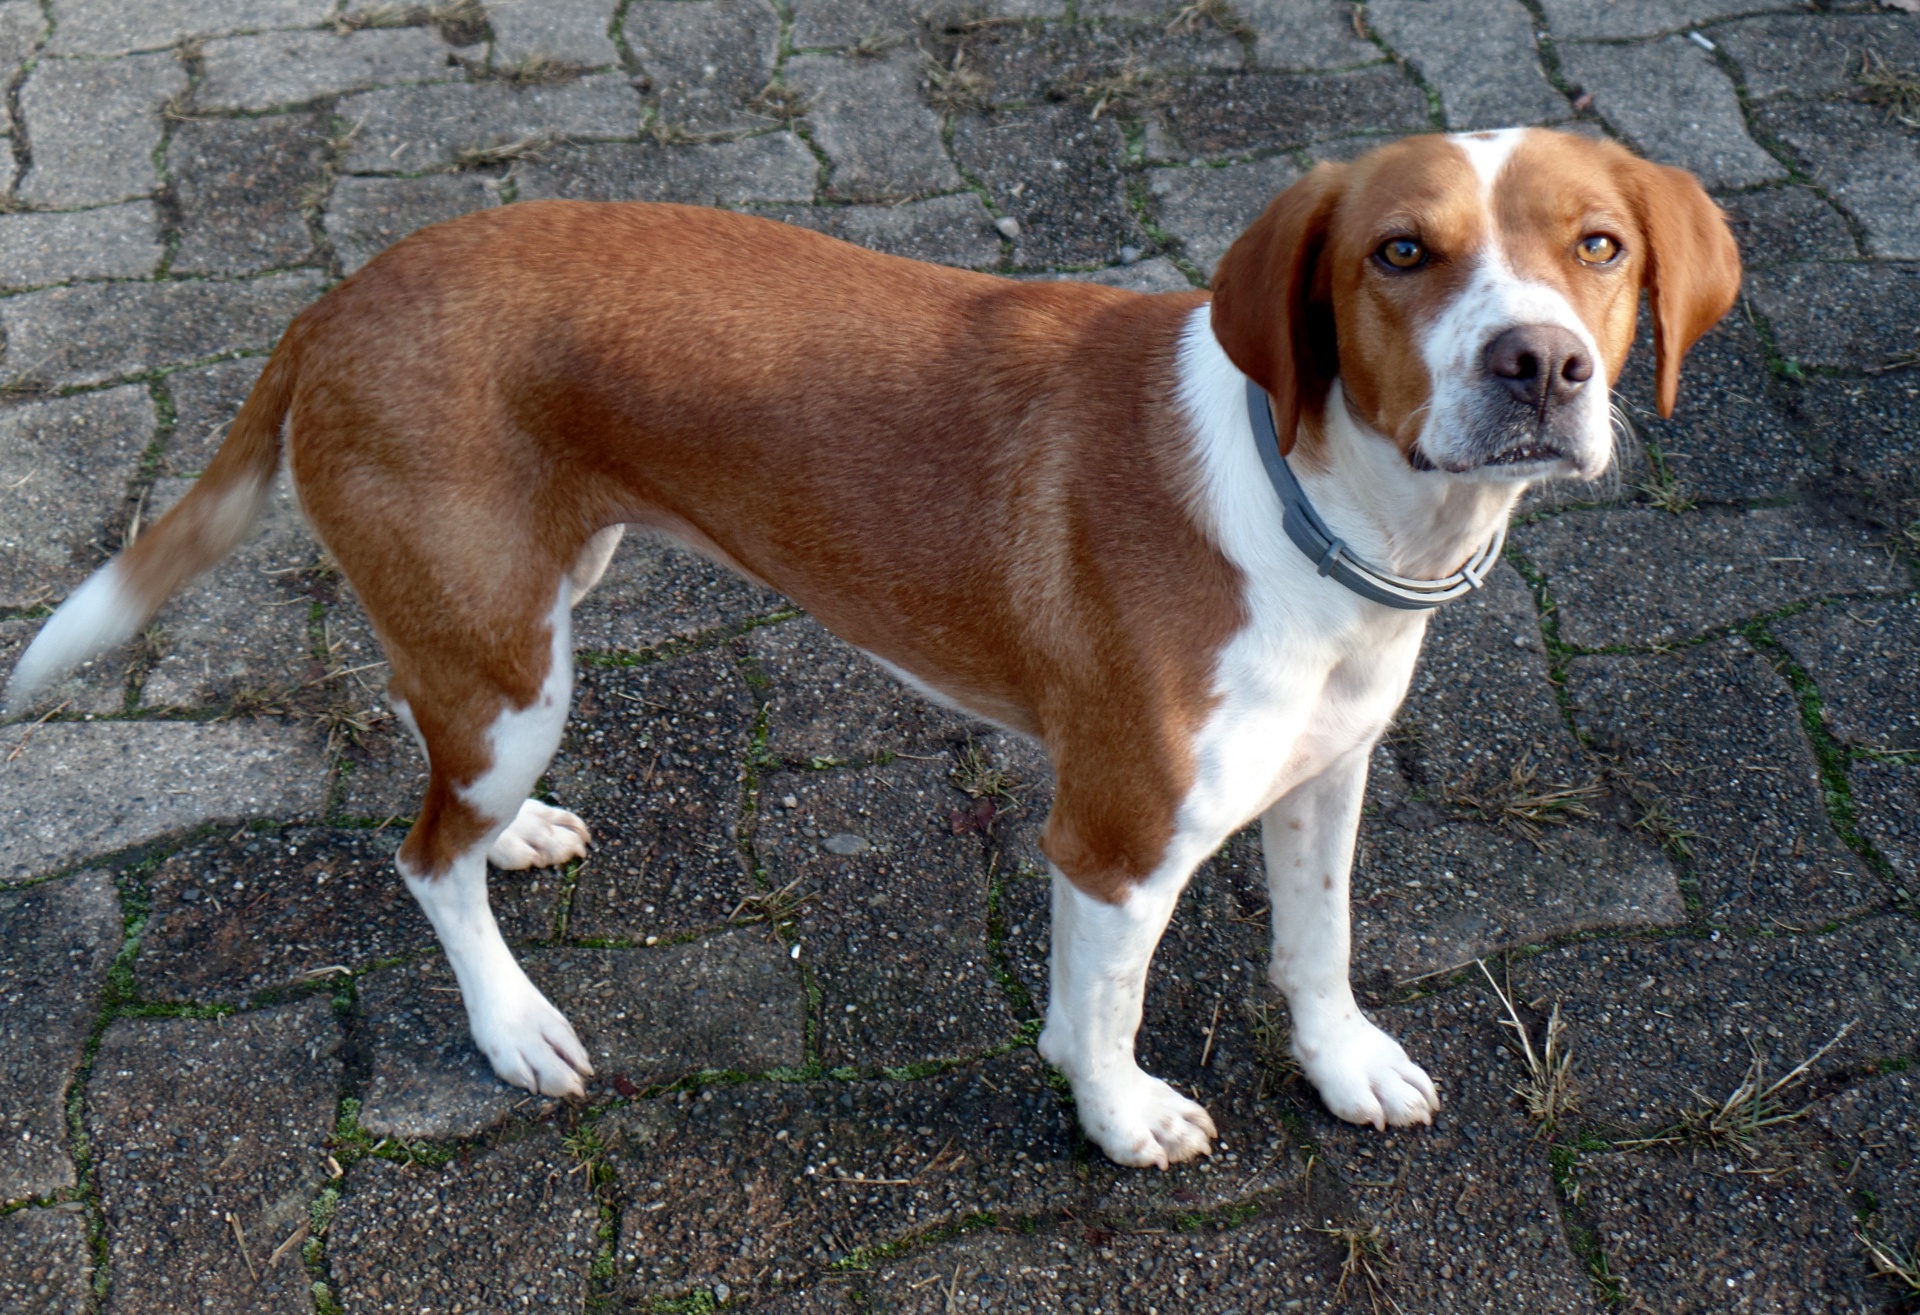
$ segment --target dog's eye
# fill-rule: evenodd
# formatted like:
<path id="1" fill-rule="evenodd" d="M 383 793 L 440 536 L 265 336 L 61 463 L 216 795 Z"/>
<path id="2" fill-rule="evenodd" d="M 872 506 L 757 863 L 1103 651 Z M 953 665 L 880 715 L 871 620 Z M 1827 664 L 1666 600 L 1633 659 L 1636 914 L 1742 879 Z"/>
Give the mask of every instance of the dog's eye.
<path id="1" fill-rule="evenodd" d="M 1386 264 L 1397 269 L 1413 269 L 1424 263 L 1427 257 L 1426 249 L 1417 240 L 1404 237 L 1387 240 L 1378 250 L 1377 255 Z"/>
<path id="2" fill-rule="evenodd" d="M 1582 262 L 1591 265 L 1604 265 L 1612 262 L 1620 252 L 1619 244 L 1612 238 L 1603 234 L 1592 234 L 1580 240 L 1575 249 L 1576 256 Z"/>

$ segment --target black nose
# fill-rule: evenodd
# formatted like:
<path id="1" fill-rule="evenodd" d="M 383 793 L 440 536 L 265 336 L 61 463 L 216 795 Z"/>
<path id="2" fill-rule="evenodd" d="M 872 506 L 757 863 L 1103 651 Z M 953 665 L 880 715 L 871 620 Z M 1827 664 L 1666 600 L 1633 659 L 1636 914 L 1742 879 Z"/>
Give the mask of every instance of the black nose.
<path id="1" fill-rule="evenodd" d="M 1502 332 L 1486 347 L 1484 358 L 1486 369 L 1513 397 L 1542 413 L 1575 397 L 1593 373 L 1592 359 L 1579 339 L 1568 329 L 1550 325 L 1521 325 Z"/>

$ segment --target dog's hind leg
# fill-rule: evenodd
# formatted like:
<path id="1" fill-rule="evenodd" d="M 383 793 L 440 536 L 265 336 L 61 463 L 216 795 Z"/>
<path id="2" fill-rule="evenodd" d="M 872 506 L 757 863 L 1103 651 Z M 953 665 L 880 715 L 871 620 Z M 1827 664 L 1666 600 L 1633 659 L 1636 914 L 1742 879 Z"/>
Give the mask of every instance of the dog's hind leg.
<path id="1" fill-rule="evenodd" d="M 474 1041 L 503 1080 L 545 1095 L 581 1095 L 593 1069 L 568 1020 L 529 982 L 500 935 L 487 897 L 487 862 L 523 867 L 583 853 L 586 832 L 576 817 L 526 798 L 559 744 L 571 691 L 570 581 L 562 578 L 548 616 L 471 637 L 487 654 L 458 671 L 441 650 L 436 663 L 389 647 L 396 666 L 392 706 L 419 737 L 429 759 L 430 783 L 418 820 L 401 847 L 397 865 L 440 939 L 463 995 Z"/>

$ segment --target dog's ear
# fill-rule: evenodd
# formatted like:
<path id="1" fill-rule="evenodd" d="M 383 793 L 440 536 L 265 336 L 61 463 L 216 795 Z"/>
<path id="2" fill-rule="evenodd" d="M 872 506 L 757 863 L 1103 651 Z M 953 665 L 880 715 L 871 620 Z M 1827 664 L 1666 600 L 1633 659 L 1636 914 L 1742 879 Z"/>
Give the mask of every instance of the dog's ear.
<path id="1" fill-rule="evenodd" d="M 1332 218 L 1345 188 L 1346 166 L 1325 162 L 1276 198 L 1225 254 L 1214 273 L 1211 321 L 1214 334 L 1233 364 L 1270 394 L 1282 453 L 1291 450 L 1301 418 L 1318 419 L 1339 366 L 1329 278 L 1322 257 Z"/>
<path id="2" fill-rule="evenodd" d="M 1736 300 L 1741 280 L 1741 260 L 1725 216 L 1692 175 L 1682 170 L 1636 160 L 1633 164 L 1633 189 L 1638 218 L 1646 243 L 1644 276 L 1655 332 L 1657 410 L 1663 418 L 1670 417 L 1676 404 L 1680 364 L 1691 346 L 1721 319 Z"/>

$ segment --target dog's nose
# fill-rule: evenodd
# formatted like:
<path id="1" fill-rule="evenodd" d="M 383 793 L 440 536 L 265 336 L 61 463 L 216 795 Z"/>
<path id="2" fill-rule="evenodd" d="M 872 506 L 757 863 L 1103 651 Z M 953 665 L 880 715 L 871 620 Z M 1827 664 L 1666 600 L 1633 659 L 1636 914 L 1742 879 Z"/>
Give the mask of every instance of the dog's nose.
<path id="1" fill-rule="evenodd" d="M 1566 328 L 1550 325 L 1524 325 L 1510 328 L 1493 339 L 1484 352 L 1486 370 L 1517 399 L 1540 411 L 1573 399 L 1593 373 L 1592 359 L 1579 338 Z"/>

